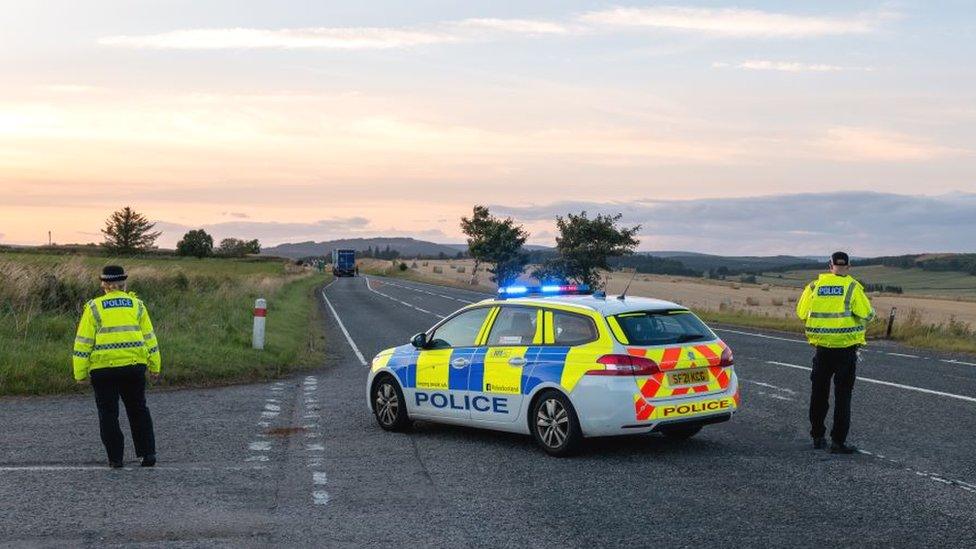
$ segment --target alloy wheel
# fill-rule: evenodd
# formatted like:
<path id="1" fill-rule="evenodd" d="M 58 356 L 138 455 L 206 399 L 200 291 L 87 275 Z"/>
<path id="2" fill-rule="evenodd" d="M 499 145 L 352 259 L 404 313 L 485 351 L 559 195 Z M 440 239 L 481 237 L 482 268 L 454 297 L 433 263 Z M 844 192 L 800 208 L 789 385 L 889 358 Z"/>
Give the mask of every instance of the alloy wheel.
<path id="1" fill-rule="evenodd" d="M 560 401 L 554 398 L 549 398 L 544 401 L 538 410 L 536 423 L 539 436 L 544 444 L 551 448 L 558 448 L 564 443 L 568 435 L 569 427 L 569 416 L 566 409 Z"/>

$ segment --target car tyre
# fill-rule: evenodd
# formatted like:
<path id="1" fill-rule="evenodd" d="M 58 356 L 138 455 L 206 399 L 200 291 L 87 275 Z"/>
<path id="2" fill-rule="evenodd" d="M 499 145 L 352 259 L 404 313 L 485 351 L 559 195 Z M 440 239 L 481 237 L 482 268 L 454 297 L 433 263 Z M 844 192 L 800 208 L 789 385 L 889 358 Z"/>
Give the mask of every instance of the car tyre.
<path id="1" fill-rule="evenodd" d="M 530 428 L 537 443 L 545 452 L 552 456 L 563 457 L 572 455 L 578 451 L 581 445 L 583 437 L 579 421 L 575 410 L 570 401 L 563 393 L 553 390 L 546 390 L 536 399 L 530 413 Z"/>
<path id="2" fill-rule="evenodd" d="M 660 432 L 667 438 L 673 440 L 686 440 L 692 437 L 702 430 L 702 425 L 691 424 L 693 425 L 684 425 L 662 426 Z"/>
<path id="3" fill-rule="evenodd" d="M 406 401 L 398 384 L 390 375 L 384 375 L 373 384 L 370 401 L 376 420 L 384 430 L 396 432 L 406 430 L 411 424 L 406 408 Z"/>

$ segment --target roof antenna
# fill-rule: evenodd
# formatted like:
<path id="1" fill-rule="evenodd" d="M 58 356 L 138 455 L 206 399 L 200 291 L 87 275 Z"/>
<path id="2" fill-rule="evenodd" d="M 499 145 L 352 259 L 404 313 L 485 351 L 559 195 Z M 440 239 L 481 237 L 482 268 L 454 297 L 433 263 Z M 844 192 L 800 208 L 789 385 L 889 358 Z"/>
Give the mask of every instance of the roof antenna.
<path id="1" fill-rule="evenodd" d="M 616 299 L 623 301 L 630 286 L 636 277 L 638 269 L 634 268 L 632 277 L 628 282 L 623 291 Z"/>

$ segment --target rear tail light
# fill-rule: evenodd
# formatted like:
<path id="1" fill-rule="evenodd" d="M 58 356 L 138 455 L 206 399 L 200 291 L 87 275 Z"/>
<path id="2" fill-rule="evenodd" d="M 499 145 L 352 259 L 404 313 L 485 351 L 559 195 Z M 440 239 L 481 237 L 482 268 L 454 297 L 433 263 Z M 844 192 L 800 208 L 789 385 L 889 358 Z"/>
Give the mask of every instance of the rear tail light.
<path id="1" fill-rule="evenodd" d="M 649 376 L 660 372 L 659 365 L 652 360 L 646 358 L 620 354 L 608 354 L 597 359 L 597 362 L 605 366 L 605 369 L 596 369 L 587 371 L 585 375 L 618 376 Z"/>
<path id="2" fill-rule="evenodd" d="M 724 367 L 729 367 L 734 365 L 734 361 L 733 354 L 730 348 L 725 347 L 722 353 L 720 358 L 720 362 L 719 366 Z"/>

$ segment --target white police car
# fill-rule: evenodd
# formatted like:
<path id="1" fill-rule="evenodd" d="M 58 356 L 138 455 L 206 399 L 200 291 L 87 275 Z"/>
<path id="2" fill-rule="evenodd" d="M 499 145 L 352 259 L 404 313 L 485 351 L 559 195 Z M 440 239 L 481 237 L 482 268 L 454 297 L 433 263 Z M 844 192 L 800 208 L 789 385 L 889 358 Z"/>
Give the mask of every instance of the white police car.
<path id="1" fill-rule="evenodd" d="M 414 419 L 436 421 L 533 435 L 543 449 L 554 456 L 572 453 L 584 437 L 656 432 L 678 439 L 690 438 L 706 424 L 728 421 L 741 404 L 731 350 L 692 312 L 672 302 L 630 296 L 622 299 L 589 293 L 584 285 L 530 287 L 516 286 L 501 289 L 498 296 L 460 309 L 405 345 L 385 350 L 374 357 L 367 382 L 368 402 L 382 429 L 403 430 Z"/>

